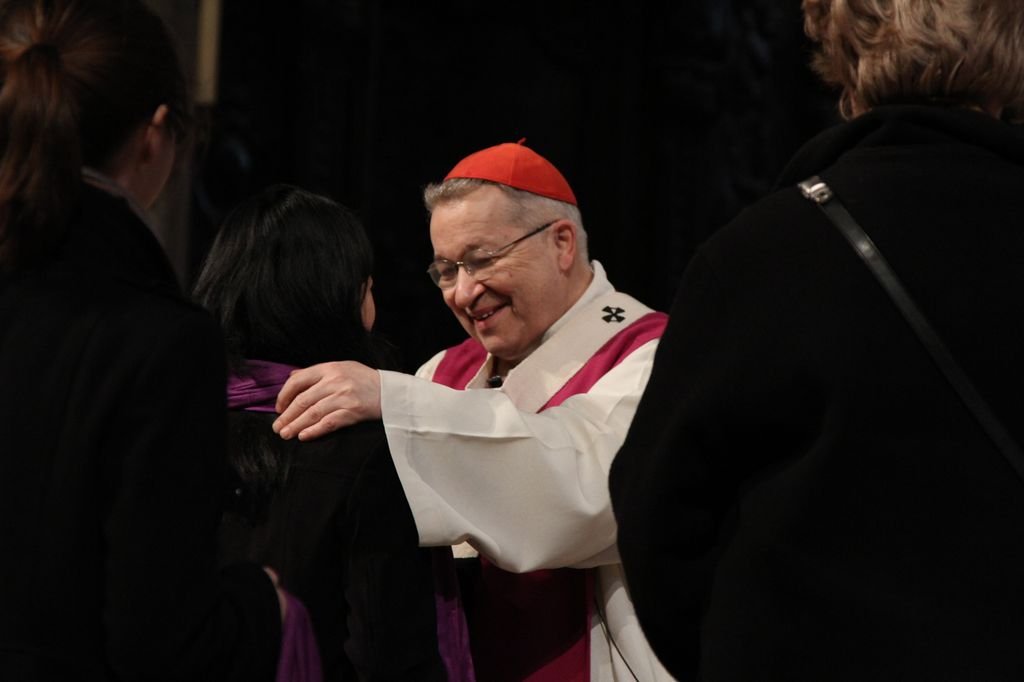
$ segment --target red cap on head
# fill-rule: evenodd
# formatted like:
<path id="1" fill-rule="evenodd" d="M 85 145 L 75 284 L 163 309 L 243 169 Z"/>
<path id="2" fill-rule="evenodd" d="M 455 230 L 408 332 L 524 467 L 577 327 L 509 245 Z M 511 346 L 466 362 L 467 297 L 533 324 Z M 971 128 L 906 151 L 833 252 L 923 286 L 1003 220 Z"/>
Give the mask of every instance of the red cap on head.
<path id="1" fill-rule="evenodd" d="M 503 143 L 474 153 L 461 160 L 448 174 L 444 179 L 459 178 L 470 178 L 487 180 L 578 206 L 575 195 L 563 175 L 547 160 L 523 144 L 525 138 L 517 143 Z"/>

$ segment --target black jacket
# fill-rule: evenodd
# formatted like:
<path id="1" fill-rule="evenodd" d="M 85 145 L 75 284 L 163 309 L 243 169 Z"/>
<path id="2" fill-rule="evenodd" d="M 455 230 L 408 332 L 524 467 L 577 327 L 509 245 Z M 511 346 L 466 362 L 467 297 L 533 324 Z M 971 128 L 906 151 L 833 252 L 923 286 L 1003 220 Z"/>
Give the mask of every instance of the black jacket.
<path id="1" fill-rule="evenodd" d="M 437 644 L 431 550 L 419 549 L 416 527 L 387 446 L 383 425 L 378 421 L 351 426 L 311 442 L 283 441 L 270 430 L 274 415 L 233 411 L 229 416 L 231 447 L 272 453 L 288 472 L 283 484 L 268 496 L 259 496 L 260 486 L 238 481 L 227 491 L 232 500 L 221 528 L 222 561 L 229 562 L 250 559 L 272 566 L 278 571 L 283 585 L 305 603 L 312 618 L 327 682 L 358 679 L 412 682 L 445 679 Z"/>
<path id="2" fill-rule="evenodd" d="M 44 269 L 0 280 L 0 680 L 20 682 L 118 680 L 273 680 L 280 639 L 280 620 L 274 588 L 258 566 L 242 566 L 220 576 L 216 568 L 216 530 L 221 510 L 224 466 L 224 365 L 222 344 L 214 320 L 181 297 L 169 264 L 154 237 L 122 201 L 89 187 L 57 255 Z"/>
<path id="3" fill-rule="evenodd" d="M 1024 136 L 1020 129 L 971 111 L 924 107 L 879 108 L 810 142 L 787 170 L 780 190 L 747 210 L 699 249 L 684 278 L 643 399 L 610 478 L 622 557 L 640 621 L 658 655 L 680 679 L 733 680 L 1024 680 L 1024 486 L 968 413 L 867 268 L 817 207 L 802 198 L 794 183 L 821 173 L 874 241 L 1018 443 L 1024 441 L 1024 315 L 1019 314 L 1024 282 Z"/>

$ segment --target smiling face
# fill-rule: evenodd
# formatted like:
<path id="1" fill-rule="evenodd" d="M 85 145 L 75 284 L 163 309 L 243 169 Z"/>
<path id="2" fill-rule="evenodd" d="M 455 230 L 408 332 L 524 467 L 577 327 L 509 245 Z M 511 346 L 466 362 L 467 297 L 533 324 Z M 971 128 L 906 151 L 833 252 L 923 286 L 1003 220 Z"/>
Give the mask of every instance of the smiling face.
<path id="1" fill-rule="evenodd" d="M 514 246 L 483 273 L 471 276 L 460 267 L 455 285 L 442 291 L 444 300 L 470 336 L 476 339 L 507 368 L 517 364 L 537 347 L 548 328 L 563 315 L 580 296 L 589 281 L 589 266 L 577 262 L 576 226 L 563 218 L 554 222 L 550 227 Z M 497 186 L 485 185 L 463 197 L 435 206 L 431 216 L 430 231 L 435 257 L 459 262 L 468 250 L 476 248 L 495 250 L 558 216 L 520 216 L 512 199 Z"/>

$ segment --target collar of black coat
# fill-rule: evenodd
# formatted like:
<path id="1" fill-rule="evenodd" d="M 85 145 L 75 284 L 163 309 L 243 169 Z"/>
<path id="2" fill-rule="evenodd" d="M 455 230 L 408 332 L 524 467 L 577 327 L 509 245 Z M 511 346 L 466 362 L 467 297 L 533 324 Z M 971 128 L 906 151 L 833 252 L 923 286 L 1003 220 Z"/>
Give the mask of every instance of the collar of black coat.
<path id="1" fill-rule="evenodd" d="M 1007 123 L 987 114 L 970 108 L 934 105 L 898 105 L 878 107 L 856 118 L 828 129 L 808 141 L 795 155 L 779 178 L 778 187 L 790 186 L 833 165 L 839 157 L 853 149 L 881 146 L 927 144 L 968 144 L 990 152 L 1017 164 L 1024 164 L 1024 126 Z"/>
<path id="2" fill-rule="evenodd" d="M 78 205 L 70 221 L 58 251 L 55 265 L 96 275 L 107 276 L 155 292 L 182 299 L 180 287 L 173 269 L 163 249 L 150 229 L 124 198 L 83 182 Z"/>

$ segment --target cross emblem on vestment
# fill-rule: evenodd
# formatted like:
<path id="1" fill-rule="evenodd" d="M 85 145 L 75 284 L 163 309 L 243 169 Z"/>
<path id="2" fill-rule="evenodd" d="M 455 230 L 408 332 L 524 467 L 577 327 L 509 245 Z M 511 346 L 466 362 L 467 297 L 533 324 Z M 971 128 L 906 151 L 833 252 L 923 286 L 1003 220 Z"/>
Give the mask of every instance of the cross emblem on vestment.
<path id="1" fill-rule="evenodd" d="M 617 307 L 605 306 L 602 311 L 608 314 L 601 317 L 606 322 L 610 323 L 614 322 L 619 323 L 624 322 L 625 317 L 621 314 L 625 312 L 623 308 Z"/>

